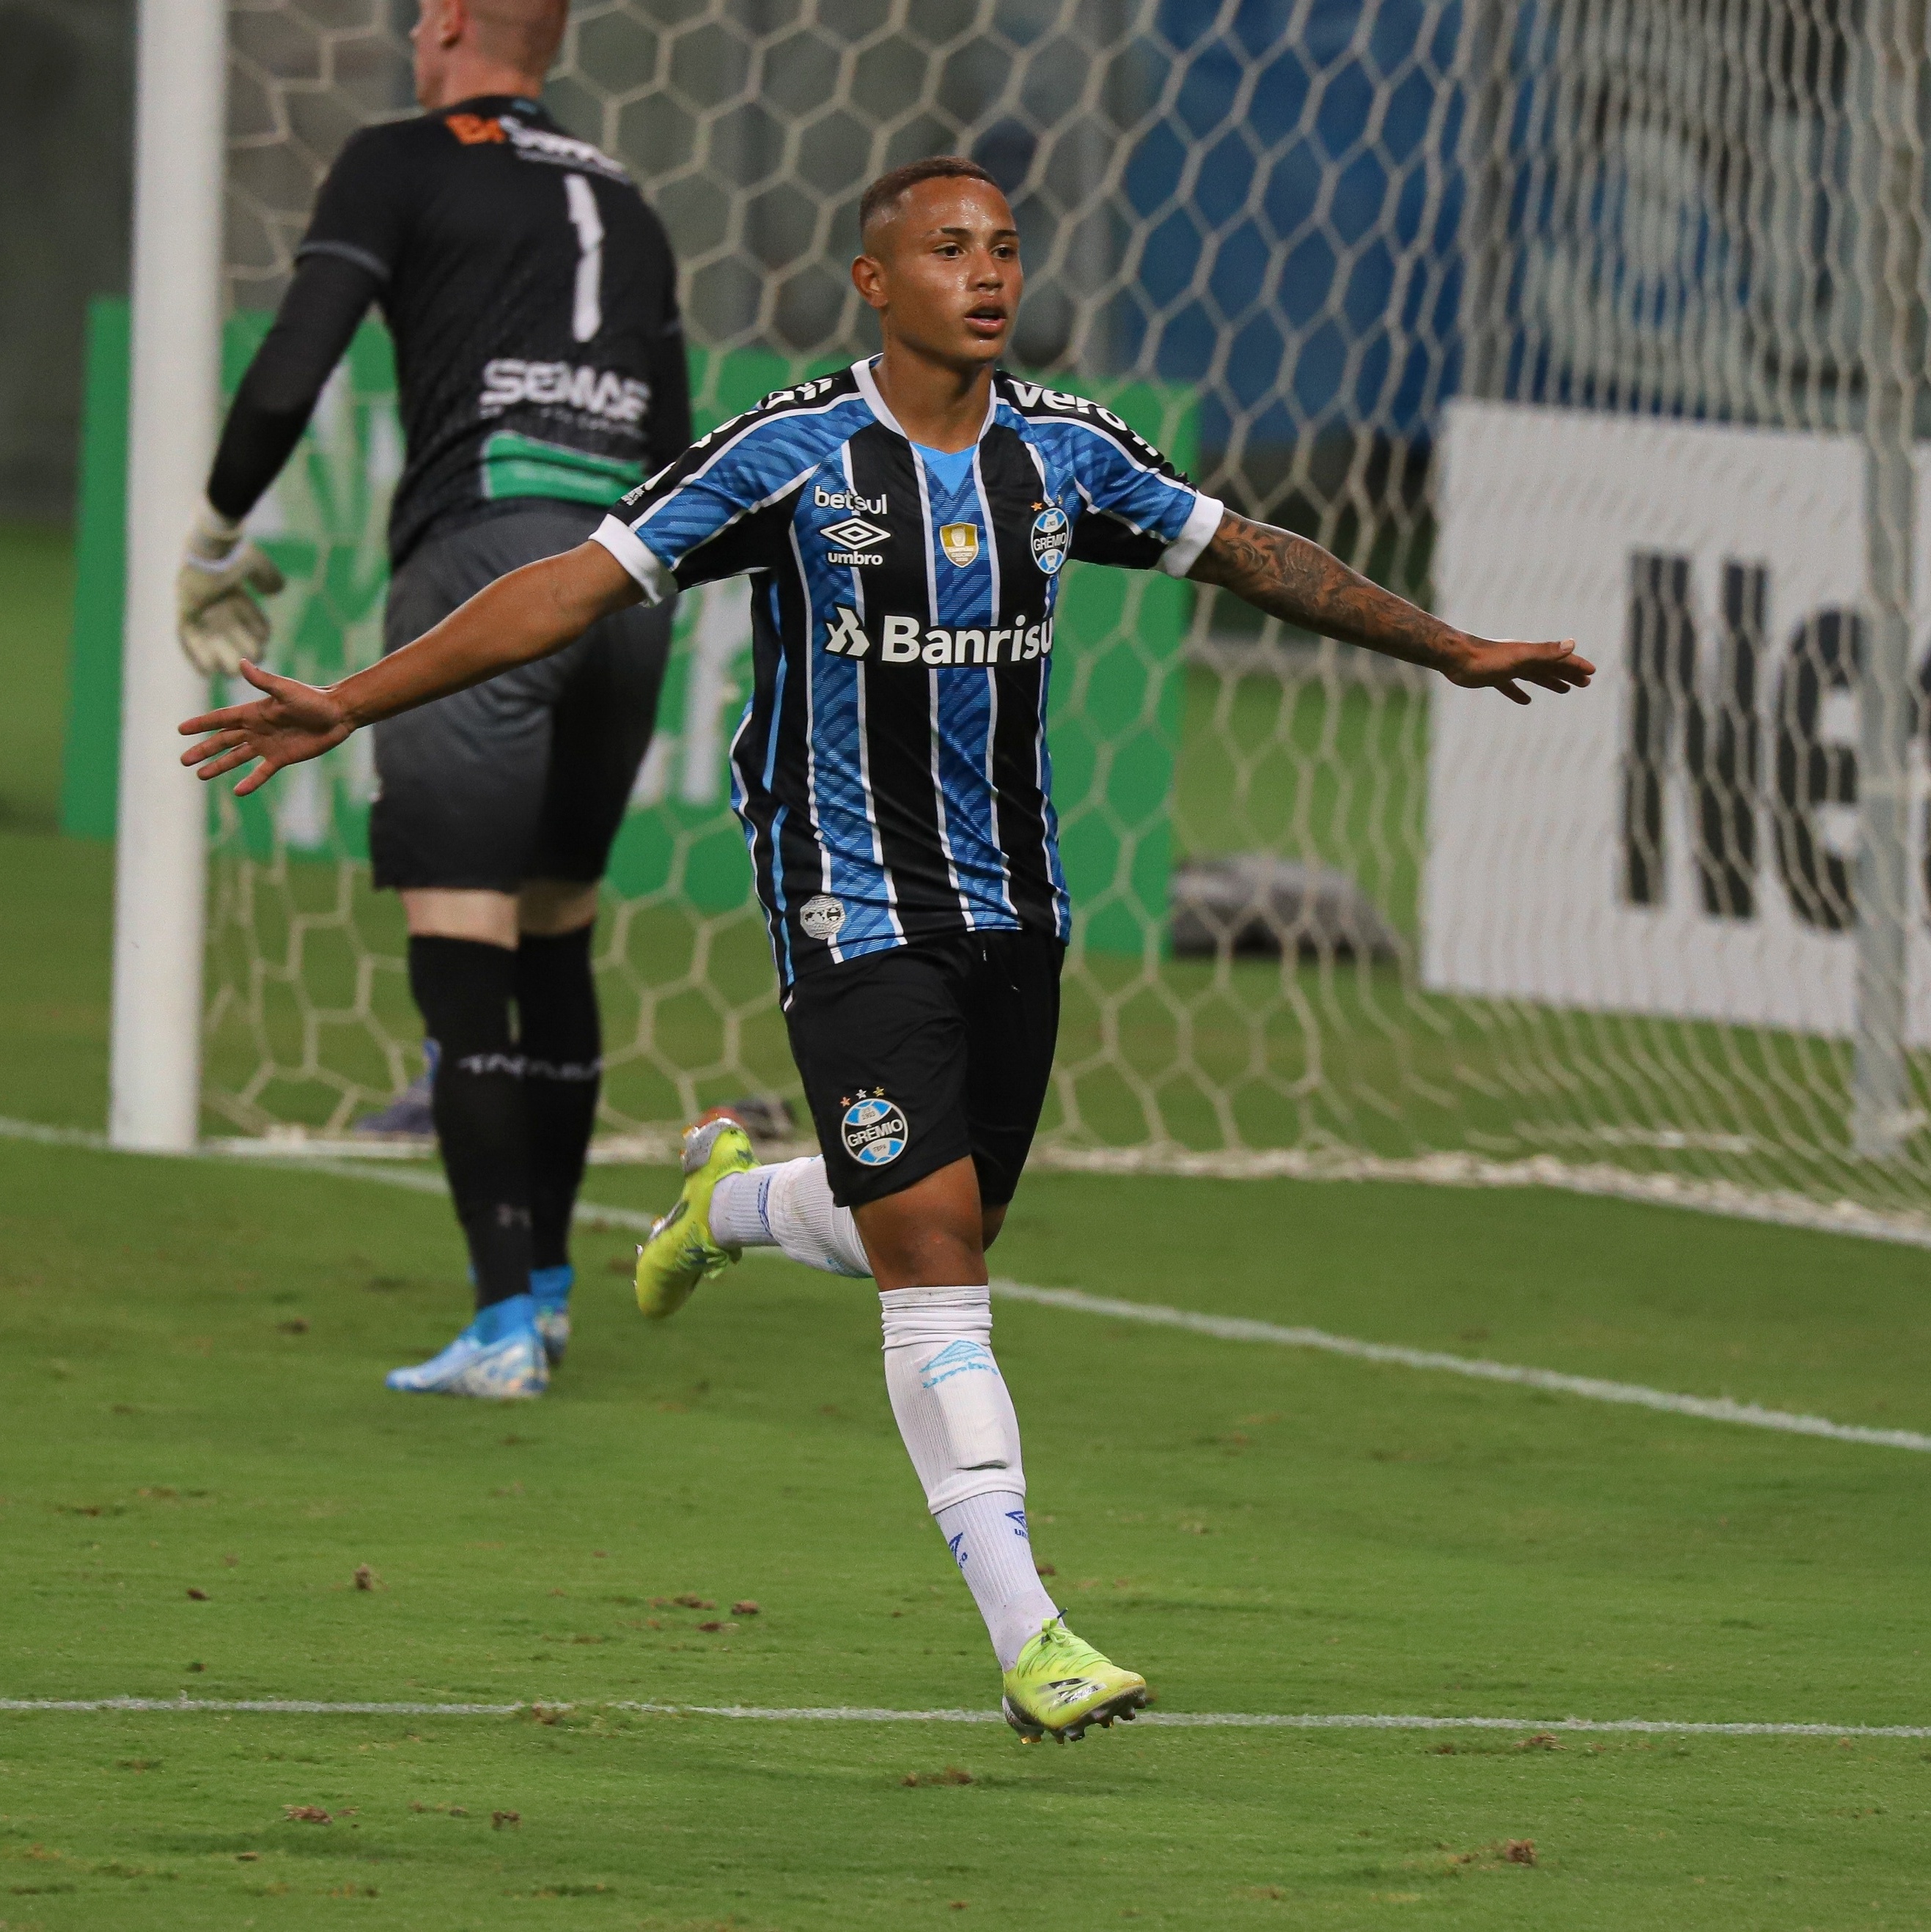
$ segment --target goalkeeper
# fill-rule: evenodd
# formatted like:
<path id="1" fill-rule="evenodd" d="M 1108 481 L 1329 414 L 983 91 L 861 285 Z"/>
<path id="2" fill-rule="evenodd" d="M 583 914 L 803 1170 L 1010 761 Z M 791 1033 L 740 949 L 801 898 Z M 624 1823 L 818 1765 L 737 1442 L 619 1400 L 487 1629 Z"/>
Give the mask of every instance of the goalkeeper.
<path id="1" fill-rule="evenodd" d="M 211 734 L 183 755 L 209 778 L 259 759 L 237 791 L 340 742 L 354 729 L 555 652 L 607 614 L 737 572 L 752 576 L 755 687 L 733 748 L 736 796 L 821 1156 L 761 1168 L 734 1121 L 713 1118 L 686 1134 L 683 1195 L 638 1256 L 638 1295 L 647 1315 L 668 1316 L 748 1245 L 766 1243 L 830 1272 L 874 1276 L 881 1296 L 887 1391 L 916 1474 L 985 1619 L 1003 1671 L 1007 1717 L 1024 1736 L 1076 1736 L 1143 1703 L 1146 1684 L 1067 1631 L 1031 1560 L 1019 1429 L 993 1351 L 986 1250 L 999 1232 L 1028 1152 L 1049 1078 L 1070 910 L 1056 848 L 1044 728 L 1059 574 L 1070 556 L 1224 585 L 1272 616 L 1528 701 L 1530 686 L 1559 694 L 1588 683 L 1594 669 L 1566 643 L 1492 642 L 1461 633 L 1357 574 L 1314 543 L 1224 510 L 1107 410 L 996 371 L 1023 286 L 1017 235 L 1005 196 L 975 164 L 939 157 L 887 174 L 864 194 L 855 284 L 881 322 L 882 356 L 770 397 L 629 496 L 584 546 L 497 583 L 411 647 L 326 691 L 248 668 L 263 699 L 188 722 L 182 731 Z"/>
<path id="2" fill-rule="evenodd" d="M 182 644 L 200 670 L 231 675 L 266 642 L 269 623 L 253 595 L 279 588 L 279 574 L 240 527 L 295 447 L 325 383 L 371 303 L 380 304 L 393 335 L 407 458 L 392 502 L 386 647 L 404 646 L 504 572 L 580 544 L 621 492 L 689 443 L 690 409 L 672 255 L 661 224 L 615 162 L 563 132 L 536 102 L 564 26 L 568 0 L 424 0 L 413 37 L 420 118 L 366 129 L 348 142 L 323 184 L 281 313 L 236 392 L 179 578 Z M 392 1388 L 498 1397 L 539 1394 L 568 1337 L 569 1228 L 599 1092 L 601 1030 L 590 958 L 599 882 L 650 738 L 668 646 L 671 612 L 665 602 L 601 612 L 545 662 L 385 723 L 374 736 L 377 788 L 369 830 L 375 884 L 401 891 L 410 935 L 408 969 L 434 1065 L 431 1113 L 472 1264 L 476 1318 L 440 1355 L 389 1377 Z"/>

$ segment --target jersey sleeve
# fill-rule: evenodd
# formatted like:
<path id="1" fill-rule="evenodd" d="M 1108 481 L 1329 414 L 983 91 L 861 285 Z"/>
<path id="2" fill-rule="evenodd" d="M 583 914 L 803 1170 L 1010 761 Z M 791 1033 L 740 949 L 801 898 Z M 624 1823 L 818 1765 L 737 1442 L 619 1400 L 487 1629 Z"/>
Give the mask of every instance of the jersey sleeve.
<path id="1" fill-rule="evenodd" d="M 386 286 L 402 254 L 407 224 L 407 184 L 419 171 L 409 168 L 396 136 L 400 130 L 377 126 L 360 131 L 345 144 L 320 187 L 311 224 L 297 251 L 297 262 L 317 254 L 332 254 L 362 267 Z"/>
<path id="2" fill-rule="evenodd" d="M 249 513 L 276 477 L 301 436 L 322 389 L 353 337 L 377 286 L 368 270 L 337 256 L 319 253 L 300 262 L 273 325 L 241 381 L 227 416 L 207 486 L 209 502 L 222 514 L 239 522 Z"/>
<path id="3" fill-rule="evenodd" d="M 1118 418 L 1081 404 L 1082 415 L 1068 420 L 1077 483 L 1082 500 L 1070 548 L 1073 558 L 1131 568 L 1156 568 L 1175 577 L 1185 577 L 1218 530 L 1224 511 L 1221 502 L 1197 490 L 1170 460 Z"/>
<path id="4" fill-rule="evenodd" d="M 628 572 L 653 603 L 700 584 L 775 566 L 788 554 L 789 514 L 784 501 L 839 438 L 818 414 L 804 418 L 773 412 L 801 393 L 785 390 L 698 440 L 673 463 L 622 499 L 592 536 Z"/>

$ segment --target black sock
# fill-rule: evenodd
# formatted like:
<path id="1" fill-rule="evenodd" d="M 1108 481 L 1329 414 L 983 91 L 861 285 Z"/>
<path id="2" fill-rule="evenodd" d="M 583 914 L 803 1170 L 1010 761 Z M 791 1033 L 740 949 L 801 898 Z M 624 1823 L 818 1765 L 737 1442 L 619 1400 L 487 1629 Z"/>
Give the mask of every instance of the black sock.
<path id="1" fill-rule="evenodd" d="M 531 1262 L 529 1140 L 521 1053 L 510 1029 L 516 955 L 506 948 L 464 938 L 411 936 L 409 944 L 410 984 L 429 1034 L 441 1048 L 433 1088 L 433 1114 L 452 1198 L 467 1240 L 479 1309 L 528 1291 Z"/>
<path id="2" fill-rule="evenodd" d="M 525 1100 L 530 1136 L 533 1264 L 539 1269 L 567 1263 L 570 1222 L 592 1133 L 600 1090 L 602 1028 L 590 958 L 594 925 L 556 936 L 524 935 L 515 958 L 515 982 L 521 1044 L 525 1058 Z"/>

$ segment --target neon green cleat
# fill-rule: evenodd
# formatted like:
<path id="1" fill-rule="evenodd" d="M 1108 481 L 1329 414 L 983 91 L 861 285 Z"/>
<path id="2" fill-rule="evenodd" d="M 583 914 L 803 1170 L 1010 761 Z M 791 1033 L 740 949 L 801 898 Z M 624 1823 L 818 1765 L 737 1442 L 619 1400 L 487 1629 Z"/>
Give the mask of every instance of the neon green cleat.
<path id="1" fill-rule="evenodd" d="M 635 1278 L 637 1301 L 642 1314 L 653 1319 L 665 1319 L 681 1309 L 701 1281 L 714 1277 L 741 1256 L 742 1249 L 722 1247 L 712 1239 L 709 1224 L 710 1202 L 716 1184 L 724 1176 L 758 1166 L 749 1139 L 737 1120 L 722 1117 L 699 1123 L 684 1132 L 682 1164 L 685 1179 L 679 1200 L 668 1214 L 654 1223 L 649 1240 L 638 1248 Z"/>
<path id="2" fill-rule="evenodd" d="M 1116 1718 L 1130 1721 L 1149 1700 L 1145 1678 L 1118 1666 L 1068 1629 L 1062 1617 L 1044 1623 L 1039 1633 L 1026 1643 L 1012 1669 L 1005 1672 L 1002 1710 L 1008 1723 L 1029 1743 L 1049 1736 L 1056 1742 L 1080 1739 L 1092 1723 L 1110 1728 Z"/>

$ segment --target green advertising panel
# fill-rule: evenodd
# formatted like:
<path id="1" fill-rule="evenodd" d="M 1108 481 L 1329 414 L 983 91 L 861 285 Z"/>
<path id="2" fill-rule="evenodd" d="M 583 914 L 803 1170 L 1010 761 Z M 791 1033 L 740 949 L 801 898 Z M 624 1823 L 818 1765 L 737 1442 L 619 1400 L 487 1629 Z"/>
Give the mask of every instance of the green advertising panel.
<path id="1" fill-rule="evenodd" d="M 1181 701 L 1178 654 L 1191 610 L 1191 587 L 1164 577 L 1072 565 L 1062 582 L 1050 719 L 1062 848 L 1083 943 L 1100 950 L 1137 954 L 1165 933 L 1171 794 Z M 328 682 L 376 658 L 381 648 L 387 507 L 404 458 L 389 337 L 374 320 L 364 326 L 323 394 L 307 433 L 251 526 L 289 580 L 272 602 L 272 667 L 311 682 Z M 749 898 L 749 863 L 729 805 L 728 746 L 749 690 L 749 589 L 742 581 L 706 587 L 681 599 L 656 735 L 611 860 L 611 884 L 617 893 L 728 912 Z M 63 826 L 75 836 L 112 836 L 118 742 L 128 348 L 126 304 L 104 300 L 90 314 L 72 692 L 63 790 Z M 364 858 L 374 772 L 366 734 L 323 758 L 284 774 L 261 794 L 238 803 L 224 790 L 215 804 L 215 836 L 221 847 L 255 857 Z M 711 428 L 802 373 L 775 354 L 695 351 L 692 372 L 698 429 Z M 1092 386 L 1088 390 L 1186 466 L 1195 459 L 1195 417 L 1187 392 L 1146 383 Z M 231 317 L 224 336 L 224 386 L 231 393 L 272 319 L 252 311 Z"/>

